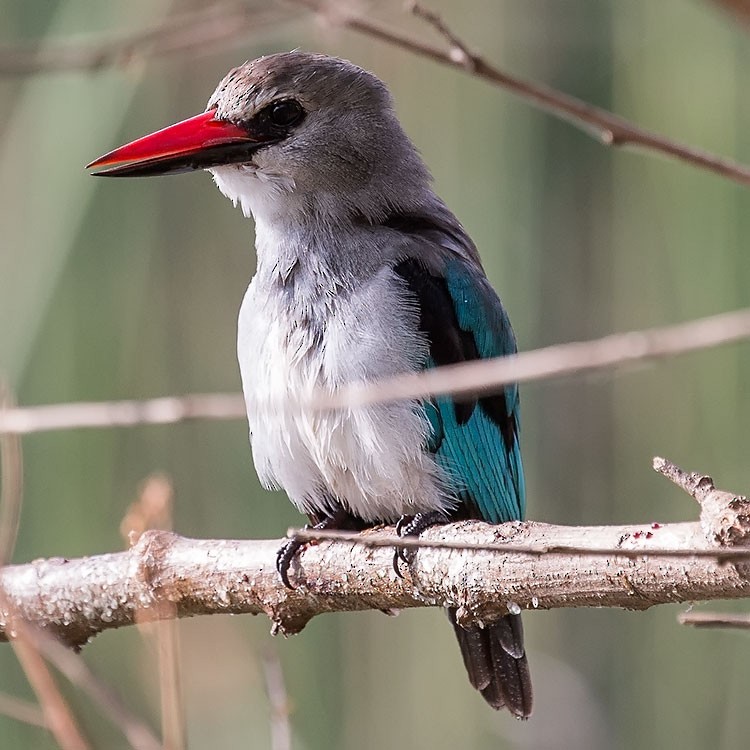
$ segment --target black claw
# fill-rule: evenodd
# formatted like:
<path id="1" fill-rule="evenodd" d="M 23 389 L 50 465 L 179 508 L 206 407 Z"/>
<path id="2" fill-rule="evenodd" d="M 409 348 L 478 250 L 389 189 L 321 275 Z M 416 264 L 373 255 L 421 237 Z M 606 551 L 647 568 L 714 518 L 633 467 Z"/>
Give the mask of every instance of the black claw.
<path id="1" fill-rule="evenodd" d="M 402 579 L 404 578 L 403 574 L 401 573 L 400 566 L 402 562 L 407 563 L 403 548 L 398 547 L 394 549 L 393 568 L 397 576 Z M 412 522 L 413 516 L 402 515 L 395 524 L 395 532 L 399 537 L 407 535 L 404 532 L 405 527 Z"/>
<path id="2" fill-rule="evenodd" d="M 286 587 L 293 590 L 295 586 L 291 584 L 288 574 L 292 562 L 299 550 L 306 546 L 307 542 L 303 542 L 297 539 L 288 539 L 281 547 L 278 551 L 276 557 L 276 569 L 282 581 Z M 306 530 L 313 528 L 307 523 L 303 528 Z"/>
<path id="3" fill-rule="evenodd" d="M 297 553 L 305 544 L 295 539 L 290 539 L 284 543 L 277 553 L 276 558 L 276 569 L 284 585 L 289 589 L 295 589 L 289 580 L 288 573 L 292 561 Z"/>
<path id="4" fill-rule="evenodd" d="M 402 559 L 402 548 L 396 548 L 394 552 L 393 561 L 392 563 L 395 574 L 400 578 L 403 579 L 404 577 L 400 569 L 400 563 Z"/>
<path id="5" fill-rule="evenodd" d="M 366 525 L 362 520 L 350 514 L 340 507 L 333 514 L 316 523 L 312 526 L 308 524 L 304 525 L 305 530 L 317 530 L 336 529 L 361 531 Z M 291 589 L 295 588 L 289 580 L 288 573 L 294 558 L 300 550 L 309 543 L 294 539 L 288 539 L 277 552 L 276 559 L 276 569 L 282 581 L 287 588 Z M 310 520 L 318 520 L 313 515 Z"/>
<path id="6" fill-rule="evenodd" d="M 403 537 L 417 537 L 426 529 L 436 524 L 448 522 L 445 516 L 438 511 L 426 513 L 418 513 L 412 516 L 405 515 L 400 517 L 396 524 L 395 529 L 398 536 Z M 399 578 L 403 578 L 400 568 L 401 563 L 409 566 L 412 556 L 411 551 L 405 548 L 399 547 L 395 549 L 393 561 L 393 567 L 396 574 Z"/>

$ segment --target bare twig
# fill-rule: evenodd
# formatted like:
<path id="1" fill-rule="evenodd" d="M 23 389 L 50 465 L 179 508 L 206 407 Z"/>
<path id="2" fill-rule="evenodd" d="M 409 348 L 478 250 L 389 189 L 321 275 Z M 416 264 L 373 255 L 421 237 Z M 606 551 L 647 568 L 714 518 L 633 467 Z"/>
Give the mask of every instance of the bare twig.
<path id="1" fill-rule="evenodd" d="M 134 750 L 161 750 L 162 745 L 146 724 L 125 705 L 113 687 L 104 680 L 100 679 L 88 666 L 81 656 L 70 650 L 60 642 L 43 631 L 35 630 L 34 635 L 35 644 L 43 656 L 59 670 L 69 681 L 80 689 L 90 698 L 122 733 Z"/>
<path id="2" fill-rule="evenodd" d="M 603 145 L 629 147 L 660 154 L 701 168 L 742 184 L 750 184 L 750 167 L 674 140 L 640 127 L 610 112 L 549 87 L 528 81 L 505 72 L 487 62 L 483 57 L 469 51 L 467 46 L 435 15 L 418 6 L 421 17 L 430 22 L 450 44 L 447 50 L 387 27 L 371 19 L 357 14 L 344 4 L 317 0 L 289 0 L 319 14 L 333 24 L 338 24 L 443 64 L 470 72 L 473 76 L 486 80 L 519 96 L 534 106 L 566 121 L 600 141 Z"/>
<path id="3" fill-rule="evenodd" d="M 34 629 L 21 619 L 0 581 L 0 608 L 5 613 L 6 627 L 16 656 L 42 708 L 44 723 L 63 750 L 86 750 L 89 746 L 78 727 L 71 711 L 59 690 L 49 669 L 40 655 L 34 636 Z M 23 470 L 21 449 L 16 435 L 0 435 L 0 465 L 2 469 L 2 489 L 0 493 L 0 569 L 9 561 L 16 541 L 23 490 Z M 4 385 L 0 391 L 0 414 L 14 400 Z"/>
<path id="4" fill-rule="evenodd" d="M 5 432 L 24 434 L 35 432 L 66 429 L 120 427 L 148 424 L 169 424 L 194 419 L 213 419 L 220 420 L 244 418 L 245 410 L 243 398 L 236 394 L 193 394 L 181 397 L 177 396 L 142 400 L 131 400 L 111 402 L 85 402 L 18 408 L 0 413 L 0 433 Z"/>
<path id="5" fill-rule="evenodd" d="M 653 460 L 653 466 L 654 470 L 666 477 L 677 486 L 702 504 L 708 494 L 714 491 L 715 487 L 712 478 L 706 475 L 702 475 L 696 472 L 688 473 L 683 470 L 670 461 L 661 457 L 655 457 Z"/>
<path id="6" fill-rule="evenodd" d="M 601 370 L 618 368 L 644 361 L 675 356 L 750 338 L 750 308 L 660 328 L 617 334 L 589 341 L 560 344 L 496 359 L 480 360 L 394 377 L 371 383 L 355 383 L 345 386 L 333 393 L 321 393 L 313 399 L 312 407 L 323 409 L 361 406 L 367 404 L 445 394 L 470 394 L 496 390 L 508 383 L 536 381 Z M 141 401 L 87 402 L 17 408 L 0 413 L 0 432 L 24 434 L 53 430 L 174 423 L 190 419 L 236 419 L 245 417 L 245 404 L 240 394 L 196 394 L 182 397 L 167 397 Z"/>
<path id="7" fill-rule="evenodd" d="M 186 716 L 180 674 L 180 643 L 178 626 L 175 620 L 175 606 L 171 601 L 163 600 L 157 606 L 159 612 L 156 617 L 150 609 L 146 608 L 135 619 L 145 621 L 141 631 L 155 642 L 157 654 L 161 705 L 161 719 L 165 750 L 181 750 L 187 746 Z M 145 531 L 156 528 L 172 530 L 172 512 L 174 493 L 172 482 L 166 475 L 157 473 L 148 477 L 143 484 L 137 500 L 129 508 L 120 526 L 122 535 L 130 545 L 135 544 Z"/>
<path id="8" fill-rule="evenodd" d="M 98 35 L 89 39 L 39 45 L 11 45 L 0 47 L 0 75 L 23 75 L 39 73 L 55 73 L 74 70 L 93 71 L 112 66 L 131 64 L 135 61 L 150 57 L 171 55 L 189 52 L 191 57 L 210 54 L 233 43 L 247 42 L 248 37 L 292 18 L 290 11 L 282 7 L 244 2 L 215 3 L 201 9 L 173 15 L 164 23 L 127 35 Z"/>
<path id="9" fill-rule="evenodd" d="M 678 615 L 678 621 L 682 624 L 700 628 L 750 629 L 750 615 L 744 614 L 719 613 L 707 612 L 685 612 Z"/>
<path id="10" fill-rule="evenodd" d="M 534 381 L 599 370 L 619 368 L 634 363 L 672 356 L 745 339 L 750 336 L 750 309 L 740 311 L 713 316 L 677 325 L 612 335 L 592 341 L 560 344 L 510 356 L 451 365 L 419 373 L 402 375 L 372 383 L 354 383 L 344 386 L 333 393 L 321 395 L 314 404 L 319 408 L 339 408 L 443 394 L 459 395 L 486 392 L 509 383 Z"/>
<path id="11" fill-rule="evenodd" d="M 8 433 L 0 433 L 0 567 L 8 563 L 12 557 L 18 532 L 23 496 L 23 459 L 22 448 L 18 436 Z M 6 384 L 0 382 L 0 419 L 16 404 Z"/>
<path id="12" fill-rule="evenodd" d="M 75 560 L 43 560 L 2 570 L 0 581 L 13 605 L 24 618 L 55 633 L 68 644 L 81 645 L 101 630 L 132 624 L 145 611 L 155 619 L 172 615 L 160 605 L 167 601 L 177 617 L 215 613 L 267 613 L 278 632 L 293 633 L 301 629 L 311 617 L 324 612 L 369 609 L 387 610 L 430 605 L 458 605 L 463 620 L 496 618 L 512 607 L 614 606 L 640 610 L 661 603 L 750 596 L 749 502 L 745 499 L 714 488 L 701 506 L 701 522 L 673 524 L 648 523 L 640 526 L 568 527 L 521 521 L 495 526 L 470 521 L 429 529 L 421 537 L 434 548 L 421 549 L 410 564 L 407 581 L 394 573 L 392 545 L 411 546 L 413 540 L 400 539 L 385 529 L 387 547 L 368 543 L 384 533 L 379 530 L 309 546 L 295 560 L 290 574 L 298 588 L 289 591 L 280 581 L 274 564 L 280 541 L 189 540 L 167 532 L 147 531 L 130 551 Z"/>
<path id="13" fill-rule="evenodd" d="M 162 746 L 145 726 L 124 706 L 111 688 L 97 678 L 79 656 L 69 651 L 48 634 L 23 621 L 8 595 L 0 585 L 0 604 L 15 633 L 13 640 L 14 649 L 28 677 L 44 708 L 44 724 L 55 736 L 62 747 L 87 747 L 71 713 L 41 656 L 49 660 L 71 681 L 87 693 L 123 732 L 134 750 L 157 750 Z M 3 505 L 0 537 L 4 546 L 0 549 L 0 559 L 6 562 L 15 541 L 21 502 L 21 479 L 22 469 L 20 449 L 13 444 L 18 438 L 12 435 L 0 435 L 3 470 Z M 12 460 L 8 460 L 8 451 L 12 452 Z"/>
<path id="14" fill-rule="evenodd" d="M 262 655 L 262 664 L 266 690 L 270 707 L 271 735 L 271 750 L 291 750 L 292 740 L 291 726 L 289 721 L 290 705 L 286 689 L 282 667 L 277 651 L 269 647 Z"/>
<path id="15" fill-rule="evenodd" d="M 33 628 L 16 617 L 9 622 L 9 632 L 13 633 L 12 642 L 15 653 L 41 705 L 46 725 L 55 738 L 62 750 L 87 750 L 90 746 L 79 729 L 71 711 L 55 682 L 36 645 L 33 635 Z M 0 600 L 0 606 L 5 612 L 7 598 L 5 592 Z"/>
<path id="16" fill-rule="evenodd" d="M 162 602 L 160 616 L 165 621 L 150 623 L 156 630 L 155 634 L 158 651 L 159 679 L 161 703 L 162 729 L 165 750 L 183 750 L 187 745 L 186 715 L 180 676 L 180 645 L 178 625 L 175 619 L 175 606 L 170 602 Z"/>
<path id="17" fill-rule="evenodd" d="M 555 116 L 563 119 L 609 146 L 626 146 L 660 154 L 718 174 L 742 184 L 750 184 L 750 168 L 737 162 L 679 142 L 638 126 L 619 116 L 549 87 L 528 81 L 500 70 L 469 49 L 438 16 L 415 4 L 415 12 L 434 27 L 450 44 L 448 51 L 389 28 L 371 19 L 357 15 L 343 4 L 309 0 L 288 0 L 319 14 L 328 20 L 447 65 L 469 71 L 473 75 L 506 89 Z M 269 8 L 243 3 L 218 3 L 207 8 L 174 16 L 167 22 L 126 37 L 102 37 L 86 42 L 73 41 L 54 45 L 12 46 L 0 47 L 0 76 L 71 70 L 95 70 L 152 56 L 182 53 L 189 50 L 191 55 L 210 53 L 231 43 L 245 41 L 249 35 L 289 19 L 289 13 L 282 7 Z M 735 6 L 740 4 L 722 0 L 725 6 Z"/>
<path id="18" fill-rule="evenodd" d="M 133 750 L 160 750 L 161 744 L 149 729 L 123 704 L 113 688 L 94 674 L 79 655 L 69 650 L 51 635 L 21 617 L 18 609 L 13 605 L 12 593 L 0 589 L 0 607 L 4 614 L 6 635 L 12 641 L 15 652 L 43 708 L 44 724 L 52 733 L 63 748 L 88 748 L 87 744 L 77 726 L 73 716 L 42 657 L 54 664 L 67 679 L 82 690 L 123 733 Z M 45 601 L 40 599 L 40 606 L 45 607 Z"/>
<path id="19" fill-rule="evenodd" d="M 48 726 L 43 713 L 39 707 L 33 702 L 21 699 L 9 694 L 0 692 L 0 715 L 8 717 L 24 723 L 48 729 Z"/>
<path id="20" fill-rule="evenodd" d="M 551 540 L 541 544 L 519 545 L 515 543 L 477 542 L 460 539 L 437 539 L 401 537 L 394 533 L 381 533 L 363 536 L 359 533 L 341 531 L 289 528 L 286 537 L 306 543 L 324 541 L 348 544 L 355 544 L 369 548 L 389 548 L 466 551 L 535 556 L 556 556 L 619 557 L 636 560 L 646 555 L 651 558 L 674 558 L 678 559 L 693 558 L 716 560 L 722 563 L 728 561 L 742 561 L 750 559 L 750 548 L 724 549 L 685 549 L 673 547 L 626 548 L 618 545 L 583 547 L 578 543 L 557 543 Z M 656 536 L 655 531 L 665 528 L 663 524 L 654 523 L 633 528 L 632 535 L 634 539 L 651 539 Z"/>
<path id="21" fill-rule="evenodd" d="M 407 6 L 412 13 L 434 27 L 439 34 L 444 37 L 450 46 L 449 53 L 454 61 L 460 64 L 471 73 L 475 72 L 475 56 L 464 42 L 446 25 L 438 14 L 417 2 L 410 2 Z"/>
<path id="22" fill-rule="evenodd" d="M 147 477 L 142 486 L 137 499 L 129 506 L 120 525 L 120 534 L 128 546 L 136 543 L 144 531 L 151 529 L 172 529 L 172 512 L 174 497 L 174 491 L 171 479 L 165 473 L 154 473 Z"/>

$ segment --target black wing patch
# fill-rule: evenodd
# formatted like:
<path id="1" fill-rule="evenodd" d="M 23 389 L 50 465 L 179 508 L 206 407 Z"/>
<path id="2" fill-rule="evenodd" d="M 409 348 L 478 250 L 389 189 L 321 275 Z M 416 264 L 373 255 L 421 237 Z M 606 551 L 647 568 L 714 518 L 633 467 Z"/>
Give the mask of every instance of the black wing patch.
<path id="1" fill-rule="evenodd" d="M 420 330 L 427 336 L 430 346 L 430 355 L 435 366 L 481 359 L 474 334 L 460 327 L 454 301 L 444 278 L 431 272 L 417 259 L 409 258 L 397 264 L 393 269 L 405 282 L 418 301 L 420 313 Z M 479 397 L 456 397 L 452 399 L 456 420 L 461 425 L 468 423 L 477 405 L 501 432 L 507 451 L 513 450 L 517 433 L 514 414 L 508 411 L 505 395 L 501 393 Z"/>

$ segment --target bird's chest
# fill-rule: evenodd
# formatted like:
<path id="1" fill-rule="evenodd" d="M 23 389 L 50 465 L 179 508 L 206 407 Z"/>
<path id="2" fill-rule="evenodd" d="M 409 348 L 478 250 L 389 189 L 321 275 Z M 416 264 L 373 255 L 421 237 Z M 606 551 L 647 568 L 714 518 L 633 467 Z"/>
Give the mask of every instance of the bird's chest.
<path id="1" fill-rule="evenodd" d="M 252 433 L 272 421 L 293 403 L 298 403 L 309 397 L 330 378 L 336 379 L 339 369 L 345 369 L 343 361 L 329 355 L 336 336 L 337 320 L 347 312 L 328 309 L 319 301 L 298 297 L 291 293 L 264 288 L 256 277 L 249 287 L 241 309 L 238 328 L 238 355 Z"/>
<path id="2" fill-rule="evenodd" d="M 282 294 L 264 286 L 257 276 L 250 285 L 241 309 L 238 332 L 238 351 L 255 463 L 259 476 L 266 486 L 284 488 L 297 505 L 305 509 L 322 486 L 332 495 L 349 498 L 373 494 L 367 484 L 395 473 L 384 465 L 407 450 L 417 452 L 424 439 L 424 422 L 408 403 L 321 412 L 305 407 L 305 403 L 318 389 L 333 390 L 345 383 L 373 379 L 419 368 L 426 356 L 425 345 L 419 332 L 416 313 L 404 303 L 402 288 L 393 282 L 392 273 L 386 269 L 356 290 L 315 299 L 313 295 Z"/>

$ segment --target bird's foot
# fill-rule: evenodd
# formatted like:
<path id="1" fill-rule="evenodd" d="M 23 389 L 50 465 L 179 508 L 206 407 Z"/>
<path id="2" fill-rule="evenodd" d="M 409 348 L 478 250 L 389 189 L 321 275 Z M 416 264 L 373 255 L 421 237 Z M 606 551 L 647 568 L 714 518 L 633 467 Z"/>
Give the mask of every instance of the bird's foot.
<path id="1" fill-rule="evenodd" d="M 284 585 L 289 589 L 295 588 L 291 583 L 288 576 L 289 569 L 294 558 L 301 548 L 308 544 L 295 538 L 287 540 L 279 549 L 276 556 L 276 569 Z M 321 523 L 313 526 L 305 523 L 304 530 L 324 528 Z"/>
<path id="2" fill-rule="evenodd" d="M 448 519 L 440 511 L 431 511 L 433 512 L 419 513 L 411 516 L 405 515 L 400 517 L 395 527 L 397 535 L 401 537 L 416 537 L 420 536 L 422 532 L 433 525 L 446 523 Z M 399 547 L 395 549 L 393 561 L 393 568 L 398 577 L 403 578 L 400 568 L 402 562 L 408 566 L 413 559 L 414 551 L 406 548 Z"/>
<path id="3" fill-rule="evenodd" d="M 362 530 L 366 525 L 360 520 L 341 509 L 313 525 L 306 524 L 303 529 L 317 531 L 335 529 L 341 530 L 358 531 Z M 289 571 L 292 562 L 299 551 L 310 543 L 293 538 L 287 540 L 278 551 L 276 557 L 276 569 L 282 581 L 287 588 L 294 589 L 289 579 Z"/>

